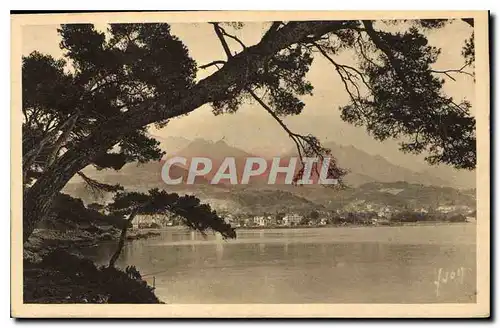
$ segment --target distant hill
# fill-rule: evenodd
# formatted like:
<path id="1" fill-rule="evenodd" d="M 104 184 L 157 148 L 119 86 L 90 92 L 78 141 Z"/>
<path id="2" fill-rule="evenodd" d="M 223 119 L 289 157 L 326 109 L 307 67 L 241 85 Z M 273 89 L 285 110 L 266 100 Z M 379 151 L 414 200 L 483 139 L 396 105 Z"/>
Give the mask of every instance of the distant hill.
<path id="1" fill-rule="evenodd" d="M 435 176 L 421 172 L 417 172 L 393 164 L 388 160 L 381 156 L 377 155 L 371 155 L 352 146 L 342 146 L 333 142 L 329 142 L 322 145 L 326 148 L 331 149 L 333 157 L 337 159 L 339 166 L 349 171 L 345 179 L 347 184 L 355 187 L 370 182 L 389 182 L 404 181 L 417 184 L 441 186 L 450 186 L 451 182 Z M 288 156 L 297 155 L 296 148 L 289 151 Z"/>
<path id="2" fill-rule="evenodd" d="M 434 208 L 444 205 L 465 205 L 473 208 L 475 204 L 475 196 L 447 187 L 426 186 L 419 184 L 411 184 L 404 182 L 385 183 L 381 182 L 372 182 L 353 188 L 348 188 L 344 190 L 336 190 L 319 186 L 280 186 L 260 187 L 250 186 L 246 188 L 239 188 L 229 187 L 222 192 L 220 190 L 212 192 L 208 189 L 203 190 L 198 196 L 211 204 L 225 203 L 222 207 L 214 207 L 220 209 L 249 213 L 275 213 L 281 211 L 307 213 L 312 210 L 325 210 L 346 209 L 354 203 L 362 203 L 371 204 L 377 207 L 389 207 L 399 209 L 423 209 Z"/>
<path id="3" fill-rule="evenodd" d="M 436 207 L 442 205 L 458 205 L 475 206 L 476 201 L 475 196 L 449 187 L 444 187 L 428 186 L 416 184 L 411 184 L 404 181 L 389 183 L 371 183 L 365 184 L 355 189 L 355 197 L 368 199 L 368 198 L 378 194 L 392 194 L 398 201 L 403 202 L 406 206 L 414 208 L 421 207 Z M 391 202 L 385 199 L 389 206 Z"/>
<path id="4" fill-rule="evenodd" d="M 349 170 L 346 180 L 347 184 L 355 187 L 365 183 L 374 182 L 388 182 L 403 181 L 420 184 L 442 186 L 450 186 L 450 182 L 435 176 L 421 172 L 417 172 L 392 164 L 386 159 L 380 156 L 374 156 L 359 150 L 352 146 L 341 146 L 335 143 L 331 142 L 324 145 L 324 146 L 331 149 L 333 156 L 337 159 L 340 166 Z M 196 139 L 190 143 L 184 148 L 175 153 L 175 156 L 181 156 L 186 158 L 199 157 L 206 157 L 211 158 L 214 168 L 212 174 L 207 175 L 206 179 L 211 179 L 216 170 L 225 158 L 233 156 L 236 160 L 236 166 L 240 168 L 244 167 L 246 159 L 255 155 L 235 147 L 229 145 L 223 141 L 212 142 L 202 139 Z M 252 182 L 259 184 L 267 182 L 267 175 L 263 175 L 258 179 L 253 179 Z M 296 150 L 294 148 L 282 157 L 286 159 L 292 156 L 297 156 Z M 241 174 L 241 168 L 237 171 Z M 242 178 L 240 174 L 238 178 Z M 271 159 L 267 161 L 270 163 Z"/>
<path id="5" fill-rule="evenodd" d="M 204 139 L 199 138 L 194 140 L 184 147 L 175 153 L 176 156 L 182 156 L 187 158 L 198 157 L 208 157 L 213 160 L 217 160 L 222 161 L 225 157 L 245 158 L 255 156 L 245 151 L 235 147 L 228 145 L 224 140 L 220 140 L 216 142 L 208 141 Z"/>
<path id="6" fill-rule="evenodd" d="M 235 163 L 237 168 L 238 181 L 240 180 L 247 158 L 256 156 L 240 149 L 229 145 L 222 140 L 215 142 L 208 141 L 203 139 L 196 139 L 172 156 L 178 156 L 186 158 L 189 163 L 193 157 L 201 157 L 210 158 L 212 165 L 212 171 L 204 176 L 207 180 L 211 181 L 218 169 L 226 158 L 230 157 L 235 159 Z M 229 184 L 229 180 L 221 180 L 221 184 Z"/>
<path id="7" fill-rule="evenodd" d="M 450 182 L 450 186 L 456 188 L 465 189 L 469 189 L 476 188 L 476 171 L 458 170 L 448 166 L 440 165 L 442 166 L 432 167 L 428 166 L 420 171 L 418 171 L 422 173 L 431 176 L 438 177 L 445 180 Z"/>
<path id="8" fill-rule="evenodd" d="M 393 164 L 391 160 L 378 155 L 372 155 L 352 146 L 342 146 L 334 142 L 328 142 L 323 145 L 331 149 L 334 156 L 338 159 L 341 166 L 350 171 L 345 181 L 350 185 L 357 186 L 371 182 L 386 182 L 405 181 L 419 184 L 441 186 L 447 186 L 462 189 L 468 189 L 475 188 L 475 171 L 457 170 L 445 165 L 431 166 L 416 161 L 411 163 L 401 164 Z M 160 147 L 167 151 L 168 156 L 176 155 L 189 157 L 198 156 L 211 157 L 218 163 L 227 156 L 233 156 L 237 158 L 244 158 L 250 156 L 266 156 L 270 158 L 277 155 L 288 156 L 296 156 L 296 150 L 292 149 L 282 154 L 274 154 L 268 149 L 261 149 L 257 146 L 248 151 L 234 147 L 221 140 L 217 142 L 209 141 L 199 138 L 192 141 L 181 137 L 161 137 L 153 136 L 161 142 Z"/>
<path id="9" fill-rule="evenodd" d="M 316 209 L 322 208 L 323 206 L 305 198 L 297 195 L 291 192 L 279 190 L 264 190 L 241 190 L 231 193 L 231 198 L 235 200 L 239 205 L 238 211 L 241 211 L 259 213 L 274 213 L 282 211 L 293 212 L 307 212 Z"/>
<path id="10" fill-rule="evenodd" d="M 214 209 L 228 211 L 234 213 L 249 213 L 258 214 L 284 212 L 308 213 L 313 210 L 326 210 L 349 209 L 354 204 L 371 204 L 375 208 L 388 207 L 396 209 L 428 209 L 446 205 L 463 205 L 475 208 L 475 198 L 473 194 L 463 193 L 452 188 L 419 185 L 403 182 L 389 183 L 377 182 L 362 185 L 355 188 L 348 188 L 344 190 L 338 190 L 317 186 L 302 187 L 296 186 L 286 186 L 289 190 L 250 187 L 246 188 L 239 186 L 223 188 L 211 185 L 198 185 L 191 189 L 185 188 L 170 188 L 165 186 L 164 189 L 181 194 L 194 194 L 204 202 L 209 203 Z M 92 198 L 82 183 L 72 186 L 78 186 L 77 190 L 64 190 L 69 194 L 82 198 L 87 203 L 97 201 Z M 128 189 L 146 191 L 146 187 L 128 188 Z"/>
<path id="11" fill-rule="evenodd" d="M 211 185 L 210 181 L 221 162 L 227 157 L 235 157 L 237 167 L 243 167 L 247 158 L 255 155 L 230 145 L 222 140 L 215 142 L 199 139 L 192 141 L 183 138 L 175 139 L 168 138 L 170 142 L 177 142 L 179 150 L 169 156 L 198 157 L 210 157 L 213 162 L 213 173 L 203 177 L 198 177 L 194 185 L 167 186 L 161 178 L 162 161 L 143 164 L 128 163 L 120 171 L 106 170 L 99 171 L 91 167 L 86 168 L 83 172 L 102 182 L 113 184 L 118 183 L 131 190 L 145 191 L 151 188 L 159 188 L 182 194 L 194 194 L 217 208 L 241 212 L 274 212 L 282 210 L 305 211 L 317 208 L 341 208 L 355 202 L 361 201 L 398 207 L 431 207 L 443 204 L 459 204 L 475 206 L 475 190 L 460 191 L 452 188 L 449 180 L 424 172 L 418 172 L 393 164 L 383 157 L 369 154 L 351 146 L 341 146 L 332 142 L 323 145 L 332 150 L 333 156 L 337 158 L 340 166 L 349 170 L 346 181 L 350 188 L 340 191 L 316 185 L 298 187 L 281 184 L 267 186 L 267 176 L 263 175 L 251 184 L 234 186 L 227 184 Z M 65 192 L 81 198 L 86 202 L 95 202 L 94 197 L 90 195 L 82 182 L 76 178 L 64 188 Z M 176 165 L 171 168 L 171 178 L 188 177 L 188 168 Z M 295 156 L 295 150 L 290 150 L 286 156 Z"/>
<path id="12" fill-rule="evenodd" d="M 168 137 L 161 137 L 156 135 L 152 135 L 156 140 L 160 142 L 160 148 L 166 152 L 168 156 L 172 154 L 176 153 L 187 146 L 191 143 L 191 140 L 181 137 L 170 136 Z"/>

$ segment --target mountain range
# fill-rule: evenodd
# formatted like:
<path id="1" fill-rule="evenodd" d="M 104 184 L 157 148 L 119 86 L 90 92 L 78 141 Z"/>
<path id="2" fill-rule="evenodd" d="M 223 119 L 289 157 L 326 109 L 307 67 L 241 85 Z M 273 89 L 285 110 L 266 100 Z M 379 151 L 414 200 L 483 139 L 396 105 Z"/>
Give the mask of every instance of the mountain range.
<path id="1" fill-rule="evenodd" d="M 390 160 L 379 155 L 373 155 L 352 146 L 343 146 L 331 141 L 322 145 L 330 149 L 341 167 L 349 171 L 345 180 L 347 184 L 355 187 L 368 182 L 388 182 L 405 181 L 411 183 L 427 185 L 451 187 L 459 189 L 475 189 L 475 172 L 454 169 L 447 166 L 412 165 L 412 168 L 394 164 Z M 183 156 L 189 158 L 197 156 L 211 158 L 215 164 L 220 164 L 225 157 L 231 156 L 236 158 L 236 165 L 244 165 L 244 159 L 261 155 L 232 146 L 221 140 L 214 142 L 201 139 L 190 140 L 180 137 L 159 138 L 161 144 L 161 148 L 167 150 L 167 156 Z M 291 149 L 281 154 L 275 154 L 284 158 L 297 155 L 296 149 Z"/>
<path id="2" fill-rule="evenodd" d="M 99 181 L 112 184 L 122 184 L 127 190 L 146 191 L 152 188 L 164 189 L 181 194 L 194 194 L 202 200 L 218 210 L 228 210 L 234 212 L 254 213 L 275 212 L 284 210 L 304 212 L 320 208 L 341 208 L 360 201 L 396 207 L 434 207 L 444 204 L 459 204 L 475 206 L 475 193 L 473 188 L 458 191 L 460 184 L 445 174 L 438 176 L 434 175 L 432 170 L 419 172 L 393 164 L 383 156 L 371 155 L 352 146 L 343 146 L 330 142 L 323 146 L 331 149 L 340 166 L 350 170 L 345 180 L 349 188 L 340 191 L 318 185 L 295 186 L 282 184 L 268 185 L 266 175 L 258 176 L 256 181 L 247 185 L 209 184 L 214 174 L 196 178 L 194 185 L 166 185 L 161 178 L 162 161 L 142 164 L 130 163 L 118 171 L 108 170 L 99 171 L 92 167 L 87 167 L 83 172 Z M 247 157 L 256 157 L 251 153 L 228 144 L 222 140 L 215 142 L 199 139 L 191 141 L 183 138 L 177 138 L 170 140 L 162 140 L 162 149 L 171 149 L 167 156 L 198 157 L 207 157 L 212 159 L 214 172 L 226 157 L 234 157 L 237 167 L 243 167 Z M 103 195 L 104 199 L 97 199 L 95 194 L 90 193 L 82 181 L 74 180 L 65 187 L 64 192 L 80 198 L 86 203 L 109 201 L 112 195 Z M 181 165 L 173 165 L 170 171 L 171 178 L 183 177 L 185 180 L 190 171 Z M 283 158 L 295 156 L 296 151 L 292 149 L 282 154 Z"/>

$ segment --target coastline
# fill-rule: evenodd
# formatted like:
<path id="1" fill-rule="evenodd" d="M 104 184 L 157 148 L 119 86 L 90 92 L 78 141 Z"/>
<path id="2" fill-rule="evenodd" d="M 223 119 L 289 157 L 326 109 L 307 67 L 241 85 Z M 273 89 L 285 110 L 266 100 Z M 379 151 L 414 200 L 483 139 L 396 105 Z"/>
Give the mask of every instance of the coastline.
<path id="1" fill-rule="evenodd" d="M 397 222 L 385 224 L 349 224 L 341 225 L 343 224 L 333 225 L 306 225 L 284 226 L 256 226 L 238 227 L 234 229 L 239 230 L 253 230 L 288 229 L 298 229 L 321 228 L 356 228 L 363 227 L 367 228 L 388 227 L 413 226 L 437 226 L 442 225 L 465 224 L 475 224 L 475 221 L 471 222 L 470 221 L 464 222 L 457 222 L 435 221 L 427 221 L 423 222 Z"/>
<path id="2" fill-rule="evenodd" d="M 64 250 L 69 253 L 78 254 L 79 249 L 96 246 L 98 243 L 108 241 L 116 241 L 118 244 L 120 230 L 114 227 L 109 226 L 104 228 L 93 227 L 90 232 L 89 229 L 74 229 L 65 231 L 52 229 L 35 229 L 29 241 L 24 246 L 24 252 L 23 257 L 30 262 L 40 262 L 42 258 L 51 252 L 57 250 Z M 151 230 L 143 231 L 138 229 L 132 230 L 132 229 L 127 232 L 126 240 L 129 241 L 144 239 L 160 235 L 160 232 Z"/>
<path id="3" fill-rule="evenodd" d="M 154 294 L 154 288 L 148 285 L 141 277 L 139 272 L 133 267 L 128 267 L 125 271 L 112 267 L 99 266 L 92 261 L 82 256 L 78 250 L 94 246 L 101 242 L 118 241 L 120 230 L 113 227 L 101 228 L 93 227 L 93 232 L 83 229 L 65 231 L 48 229 L 37 229 L 25 245 L 23 255 L 24 259 L 23 264 L 24 289 L 23 298 L 25 303 L 55 304 L 80 303 L 162 303 Z M 147 238 L 160 235 L 158 231 L 143 231 L 131 230 L 127 237 L 127 241 Z"/>

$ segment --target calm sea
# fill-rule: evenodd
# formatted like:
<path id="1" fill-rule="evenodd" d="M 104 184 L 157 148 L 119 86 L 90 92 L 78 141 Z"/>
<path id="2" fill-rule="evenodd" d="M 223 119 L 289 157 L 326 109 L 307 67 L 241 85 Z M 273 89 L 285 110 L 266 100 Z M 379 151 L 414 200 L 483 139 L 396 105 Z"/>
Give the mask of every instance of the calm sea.
<path id="1" fill-rule="evenodd" d="M 117 266 L 135 265 L 151 285 L 155 284 L 157 296 L 166 303 L 391 303 L 476 302 L 476 228 L 474 223 L 424 226 L 287 229 L 239 230 L 237 239 L 224 241 L 211 234 L 206 239 L 197 233 L 175 228 L 162 231 L 158 237 L 130 242 L 125 246 Z M 116 243 L 106 243 L 85 251 L 84 254 L 100 264 L 107 263 L 116 247 Z"/>

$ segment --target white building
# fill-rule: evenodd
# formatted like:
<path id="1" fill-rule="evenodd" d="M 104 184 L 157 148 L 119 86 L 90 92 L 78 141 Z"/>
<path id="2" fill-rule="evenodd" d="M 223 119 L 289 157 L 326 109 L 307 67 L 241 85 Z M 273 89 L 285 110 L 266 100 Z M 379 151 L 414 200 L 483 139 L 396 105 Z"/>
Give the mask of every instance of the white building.
<path id="1" fill-rule="evenodd" d="M 147 224 L 149 225 L 154 223 L 160 225 L 164 222 L 168 220 L 168 219 L 165 215 L 159 214 L 137 214 L 132 221 L 132 227 L 134 228 L 138 228 L 142 224 Z"/>
<path id="2" fill-rule="evenodd" d="M 295 214 L 291 214 L 289 215 L 285 215 L 287 216 L 283 217 L 283 225 L 287 225 L 285 226 L 292 225 L 296 225 L 300 223 L 303 217 L 301 215 Z"/>
<path id="3" fill-rule="evenodd" d="M 465 205 L 442 205 L 436 208 L 437 211 L 443 213 L 448 213 L 457 211 L 458 212 L 468 212 L 470 211 L 470 207 Z"/>
<path id="4" fill-rule="evenodd" d="M 259 226 L 265 226 L 266 224 L 266 218 L 263 216 L 256 216 L 253 218 L 254 224 L 255 224 Z"/>

